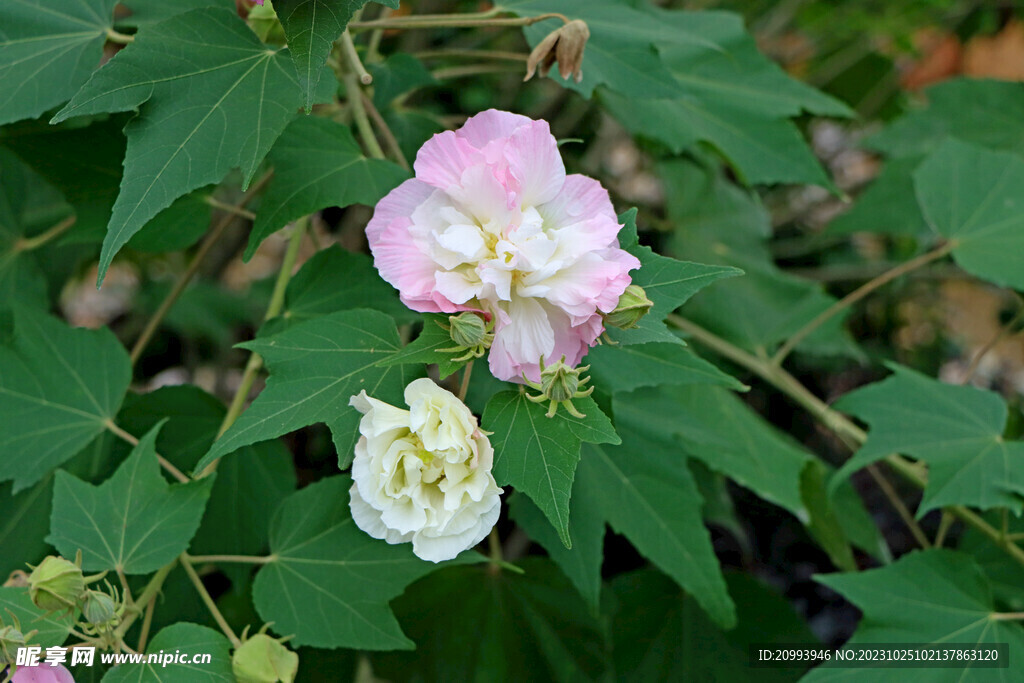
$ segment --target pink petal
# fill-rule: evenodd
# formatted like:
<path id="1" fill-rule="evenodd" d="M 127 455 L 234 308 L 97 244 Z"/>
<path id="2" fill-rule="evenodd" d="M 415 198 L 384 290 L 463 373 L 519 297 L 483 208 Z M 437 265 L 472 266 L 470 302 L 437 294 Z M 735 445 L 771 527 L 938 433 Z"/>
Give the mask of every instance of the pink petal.
<path id="1" fill-rule="evenodd" d="M 518 128 L 532 124 L 533 120 L 524 116 L 494 109 L 490 109 L 470 117 L 455 134 L 466 141 L 474 147 L 481 150 L 491 141 L 510 137 Z"/>
<path id="2" fill-rule="evenodd" d="M 594 240 L 602 240 L 601 246 L 608 246 L 616 239 L 620 225 L 607 191 L 594 179 L 578 174 L 567 175 L 558 195 L 536 208 L 548 224 L 556 226 L 569 226 L 585 220 L 593 223 L 591 229 L 598 229 L 598 234 L 594 235 Z"/>
<path id="3" fill-rule="evenodd" d="M 562 190 L 566 179 L 565 170 L 555 138 L 551 135 L 548 122 L 541 120 L 531 122 L 516 129 L 509 138 L 505 151 L 509 172 L 513 179 L 520 203 L 524 207 L 540 205 L 557 197 Z"/>
<path id="4" fill-rule="evenodd" d="M 377 203 L 372 217 L 366 228 L 367 235 L 371 248 L 385 229 L 396 221 L 404 220 L 408 223 L 415 209 L 433 194 L 434 188 L 414 178 L 405 181 L 389 193 Z"/>
<path id="5" fill-rule="evenodd" d="M 468 142 L 460 138 L 453 131 L 446 131 L 435 135 L 424 144 L 417 153 L 414 167 L 416 178 L 437 188 L 446 191 L 459 185 L 465 170 L 471 166 L 484 162 L 484 156 Z"/>

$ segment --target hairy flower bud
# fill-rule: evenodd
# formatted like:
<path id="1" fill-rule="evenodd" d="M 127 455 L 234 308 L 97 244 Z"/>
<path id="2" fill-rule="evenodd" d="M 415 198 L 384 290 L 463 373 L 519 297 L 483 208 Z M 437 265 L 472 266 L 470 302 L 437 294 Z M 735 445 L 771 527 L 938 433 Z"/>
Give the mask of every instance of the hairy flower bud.
<path id="1" fill-rule="evenodd" d="M 291 651 L 279 641 L 263 633 L 258 633 L 247 640 L 235 650 L 232 659 L 232 669 L 238 683 L 293 683 L 297 672 L 300 657 Z"/>
<path id="2" fill-rule="evenodd" d="M 542 392 L 536 396 L 527 394 L 527 398 L 532 401 L 538 403 L 549 401 L 550 405 L 547 417 L 553 417 L 556 413 L 559 406 L 564 406 L 571 415 L 580 418 L 586 417 L 571 404 L 573 399 L 589 396 L 593 392 L 594 386 L 584 390 L 580 390 L 590 380 L 581 376 L 590 366 L 574 368 L 566 363 L 564 355 L 557 363 L 545 366 L 541 358 L 541 383 L 535 383 L 524 377 L 525 382 L 528 386 Z"/>
<path id="3" fill-rule="evenodd" d="M 459 346 L 469 348 L 484 344 L 487 336 L 486 323 L 480 315 L 470 312 L 465 312 L 455 316 L 449 316 L 451 340 Z"/>
<path id="4" fill-rule="evenodd" d="M 29 593 L 34 605 L 47 612 L 72 609 L 85 593 L 85 582 L 80 566 L 61 557 L 48 556 L 35 568 L 29 578 Z"/>
<path id="5" fill-rule="evenodd" d="M 88 590 L 83 598 L 81 608 L 83 616 L 87 622 L 96 627 L 115 626 L 118 620 L 118 607 L 113 597 L 101 591 Z"/>
<path id="6" fill-rule="evenodd" d="M 640 319 L 644 317 L 654 304 L 647 298 L 645 290 L 638 285 L 630 284 L 620 298 L 618 304 L 615 309 L 604 317 L 605 325 L 622 329 L 630 329 L 636 326 Z"/>
<path id="7" fill-rule="evenodd" d="M 528 58 L 526 75 L 524 81 L 529 80 L 538 69 L 541 76 L 547 76 L 552 65 L 557 61 L 562 78 L 567 79 L 572 75 L 577 83 L 582 80 L 582 64 L 584 49 L 591 34 L 587 25 L 583 20 L 575 20 L 567 23 L 549 34 L 533 49 Z"/>

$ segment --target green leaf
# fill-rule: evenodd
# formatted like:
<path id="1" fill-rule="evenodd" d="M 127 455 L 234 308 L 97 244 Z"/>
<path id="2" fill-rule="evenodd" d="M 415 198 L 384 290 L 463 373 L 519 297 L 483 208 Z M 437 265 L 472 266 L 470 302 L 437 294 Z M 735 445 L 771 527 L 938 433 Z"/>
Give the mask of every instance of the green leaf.
<path id="1" fill-rule="evenodd" d="M 744 274 L 741 270 L 730 267 L 712 266 L 682 261 L 659 255 L 649 248 L 636 243 L 636 208 L 619 215 L 619 221 L 625 224 L 619 239 L 630 245 L 625 249 L 640 260 L 642 266 L 632 273 L 632 282 L 644 288 L 648 297 L 654 304 L 636 328 L 625 330 L 609 329 L 608 334 L 613 340 L 624 345 L 652 342 L 663 342 L 682 343 L 678 337 L 670 332 L 663 322 L 667 315 L 678 308 L 700 290 L 719 279 L 733 277 Z"/>
<path id="2" fill-rule="evenodd" d="M 392 681 L 417 681 L 444 683 L 451 681 L 492 681 L 496 683 L 524 681 L 601 681 L 608 664 L 602 628 L 557 569 L 544 559 L 527 558 L 522 564 L 525 574 L 503 571 L 495 573 L 487 567 L 453 567 L 436 573 L 411 586 L 404 596 L 395 601 L 395 612 L 416 644 L 415 653 L 391 653 L 373 656 L 373 671 Z"/>
<path id="3" fill-rule="evenodd" d="M 295 219 L 332 206 L 344 207 L 354 204 L 374 205 L 391 190 L 408 177 L 408 173 L 390 161 L 366 158 L 348 128 L 329 119 L 318 117 L 299 117 L 289 125 L 270 151 L 268 159 L 275 169 L 275 175 L 268 188 L 255 222 L 244 257 L 248 261 L 266 237 Z M 313 0 L 303 0 L 306 5 L 314 4 Z"/>
<path id="4" fill-rule="evenodd" d="M 990 585 L 973 559 L 963 554 L 948 550 L 913 551 L 887 567 L 856 573 L 817 576 L 817 580 L 842 595 L 864 614 L 860 626 L 847 643 L 847 648 L 855 648 L 860 643 L 928 643 L 940 646 L 950 643 L 968 643 L 982 647 L 997 643 L 1009 643 L 1010 669 L 977 670 L 966 666 L 953 669 L 903 669 L 901 680 L 930 681 L 1016 680 L 1013 663 L 1024 657 L 1024 632 L 1018 622 L 995 619 Z M 826 663 L 811 672 L 803 681 L 817 683 L 821 681 L 878 681 L 879 672 L 871 668 L 835 668 Z"/>
<path id="5" fill-rule="evenodd" d="M 923 162 L 913 176 L 920 206 L 930 226 L 939 234 L 952 242 L 954 259 L 965 270 L 985 280 L 1024 291 L 1024 269 L 1021 256 L 1024 252 L 1024 204 L 1021 198 L 1024 191 L 1024 160 L 1015 154 L 990 151 L 951 139 L 941 145 Z"/>
<path id="6" fill-rule="evenodd" d="M 261 555 L 269 548 L 269 523 L 275 509 L 296 487 L 296 476 L 290 452 L 280 440 L 271 440 L 242 448 L 221 460 L 201 524 L 190 546 L 192 554 L 220 554 Z M 163 420 L 168 419 L 157 439 L 156 448 L 182 471 L 191 471 L 213 442 L 226 411 L 221 401 L 197 387 L 184 385 L 163 388 L 128 400 L 118 419 L 118 425 L 134 434 L 143 434 Z M 222 566 L 237 590 L 246 585 L 252 572 L 250 566 L 236 564 Z"/>
<path id="7" fill-rule="evenodd" d="M 447 314 L 423 314 L 423 328 L 418 337 L 381 363 L 386 366 L 405 364 L 436 364 L 439 370 L 440 378 L 444 379 L 465 366 L 468 361 L 454 361 L 456 357 L 461 357 L 460 353 L 445 352 L 441 350 L 456 348 L 450 334 L 442 325 L 449 326 Z"/>
<path id="8" fill-rule="evenodd" d="M 163 0 L 125 0 L 122 4 L 126 5 L 132 12 L 129 16 L 118 19 L 117 26 L 144 27 L 182 13 L 196 9 L 210 7 L 234 8 L 234 0 L 177 0 L 170 2 Z"/>
<path id="9" fill-rule="evenodd" d="M 5 0 L 0 9 L 0 125 L 27 118 L 34 118 L 69 99 L 100 63 L 107 30 L 112 26 L 112 17 L 115 0 Z"/>
<path id="10" fill-rule="evenodd" d="M 727 629 L 736 623 L 735 606 L 730 598 L 701 513 L 702 499 L 679 451 L 646 440 L 642 434 L 623 430 L 623 445 L 616 448 L 592 445 L 585 446 L 578 473 L 579 483 L 601 501 L 603 516 L 616 532 L 625 535 L 635 548 L 692 595 L 715 622 Z"/>
<path id="11" fill-rule="evenodd" d="M 367 4 L 367 0 L 277 0 L 273 5 L 284 29 L 305 99 L 305 105 L 307 113 L 311 110 L 320 76 L 333 44 L 341 35 L 353 14 Z M 379 0 L 382 4 L 398 10 L 400 0 Z"/>
<path id="12" fill-rule="evenodd" d="M 397 98 L 413 90 L 438 83 L 420 60 L 405 52 L 397 52 L 390 55 L 384 61 L 366 66 L 373 79 L 373 100 L 378 109 L 384 110 Z"/>
<path id="13" fill-rule="evenodd" d="M 26 235 L 25 216 L 27 209 L 25 199 L 34 174 L 18 159 L 5 150 L 0 149 L 0 300 L 7 302 L 19 301 L 37 308 L 44 308 L 48 302 L 46 279 L 34 255 L 21 247 L 20 242 Z"/>
<path id="14" fill-rule="evenodd" d="M 948 505 L 965 505 L 985 509 L 1006 506 L 1018 513 L 1024 508 L 1024 443 L 1003 439 L 1008 408 L 1000 395 L 972 387 L 948 385 L 901 366 L 891 365 L 895 374 L 884 380 L 859 389 L 842 397 L 835 406 L 864 420 L 870 427 L 868 438 L 862 447 L 839 471 L 837 479 L 893 453 L 902 453 L 929 463 L 928 482 L 917 515 Z"/>
<path id="15" fill-rule="evenodd" d="M 140 109 L 126 129 L 128 140 L 121 191 L 114 206 L 102 252 L 99 273 L 100 282 L 115 254 L 146 222 L 185 193 L 221 180 L 232 168 L 240 167 L 248 183 L 272 144 L 293 117 L 302 97 L 286 52 L 268 50 L 232 10 L 200 9 L 175 16 L 141 31 L 137 39 L 95 74 L 54 119 L 54 123 L 75 116 Z"/>
<path id="16" fill-rule="evenodd" d="M 887 162 L 868 188 L 857 199 L 850 210 L 844 213 L 830 223 L 828 230 L 838 234 L 848 234 L 858 232 L 867 232 L 891 235 L 919 236 L 926 233 L 928 228 L 915 196 L 912 173 L 920 165 L 921 157 L 913 157 L 908 159 L 893 159 Z"/>
<path id="17" fill-rule="evenodd" d="M 812 456 L 782 435 L 727 389 L 707 386 L 658 387 L 615 396 L 616 425 L 645 434 L 647 440 L 662 443 L 664 449 L 680 449 L 714 471 L 724 474 L 765 500 L 781 507 L 802 518 L 806 515 L 799 491 L 800 473 Z"/>
<path id="18" fill-rule="evenodd" d="M 753 353 L 766 353 L 834 303 L 836 299 L 825 294 L 820 284 L 789 275 L 776 266 L 765 241 L 771 234 L 770 217 L 756 196 L 728 182 L 714 165 L 685 160 L 660 163 L 659 171 L 667 189 L 667 209 L 676 229 L 669 248 L 676 256 L 701 262 L 741 267 L 745 276 L 727 280 L 700 293 L 689 302 L 683 312 L 686 317 L 733 343 Z M 857 355 L 856 348 L 843 329 L 844 316 L 835 316 L 800 344 L 800 351 L 826 355 Z"/>
<path id="19" fill-rule="evenodd" d="M 700 610 L 693 596 L 685 594 L 660 572 L 648 568 L 616 576 L 609 585 L 617 606 L 611 613 L 611 634 L 616 680 L 626 682 L 667 681 L 753 681 L 775 683 L 794 681 L 802 675 L 806 667 L 795 666 L 783 669 L 754 669 L 750 667 L 750 647 L 756 645 L 790 646 L 795 643 L 813 643 L 817 640 L 785 599 L 754 578 L 744 574 L 733 573 L 725 574 L 729 592 L 736 597 L 738 627 L 730 631 L 723 631 Z"/>
<path id="20" fill-rule="evenodd" d="M 184 664 L 175 663 L 171 664 L 155 663 L 120 665 L 110 670 L 103 679 L 103 683 L 209 683 L 220 682 L 231 683 L 236 680 L 232 671 L 231 644 L 223 635 L 209 628 L 195 624 L 183 622 L 166 627 L 156 634 L 146 649 L 146 655 L 182 654 L 190 663 Z M 210 655 L 210 664 L 192 664 L 191 655 Z"/>
<path id="21" fill-rule="evenodd" d="M 39 631 L 29 642 L 43 648 L 63 645 L 67 638 L 74 621 L 71 614 L 62 615 L 56 612 L 44 613 L 34 605 L 26 587 L 0 586 L 0 617 L 5 625 L 13 625 L 9 613 L 13 613 L 21 623 L 23 634 L 33 630 Z"/>
<path id="22" fill-rule="evenodd" d="M 803 503 L 810 515 L 810 520 L 807 525 L 807 529 L 829 556 L 835 566 L 842 571 L 856 571 L 857 567 L 837 511 L 833 505 L 826 487 L 827 470 L 823 464 L 815 460 L 809 460 L 800 475 L 800 492 Z"/>
<path id="23" fill-rule="evenodd" d="M 365 308 L 326 315 L 303 322 L 274 335 L 241 345 L 262 355 L 270 373 L 265 389 L 224 435 L 220 437 L 196 466 L 198 472 L 217 459 L 242 447 L 285 434 L 318 422 L 325 422 L 332 431 L 339 457 L 346 458 L 351 453 L 358 435 L 359 412 L 349 406 L 349 398 L 364 389 L 375 398 L 395 405 L 401 401 L 405 386 L 413 377 L 413 371 L 401 366 L 385 369 L 378 362 L 399 349 L 398 332 L 392 319 L 382 313 Z"/>
<path id="24" fill-rule="evenodd" d="M 491 439 L 495 452 L 493 473 L 499 485 L 509 484 L 530 497 L 544 513 L 556 530 L 565 546 L 570 548 L 569 519 L 569 502 L 582 442 L 593 443 L 620 443 L 612 424 L 591 398 L 574 399 L 574 406 L 587 417 L 581 419 L 570 415 L 562 408 L 551 418 L 546 417 L 547 406 L 531 402 L 523 391 L 508 391 L 497 394 L 488 402 L 482 418 L 482 428 L 494 433 Z"/>
<path id="25" fill-rule="evenodd" d="M 591 366 L 590 375 L 595 386 L 617 392 L 627 392 L 640 387 L 663 385 L 686 385 L 691 384 L 724 386 L 732 389 L 743 390 L 747 387 L 731 376 L 723 372 L 688 349 L 676 343 L 650 342 L 651 343 L 621 346 L 601 345 L 590 350 L 584 362 Z"/>
<path id="26" fill-rule="evenodd" d="M 128 354 L 109 330 L 72 329 L 54 318 L 18 307 L 14 311 L 15 328 L 13 344 L 0 347 L 0 454 L 0 480 L 13 480 L 15 493 L 39 481 L 52 469 L 67 461 L 107 428 L 106 423 L 116 414 L 131 378 Z"/>
<path id="27" fill-rule="evenodd" d="M 293 494 L 280 505 L 271 524 L 271 549 L 275 560 L 261 568 L 255 580 L 253 598 L 261 618 L 274 623 L 274 631 L 284 634 L 294 634 L 293 644 L 329 648 L 345 647 L 376 650 L 389 649 L 412 649 L 413 644 L 403 634 L 388 605 L 408 584 L 448 563 L 437 565 L 419 559 L 412 553 L 411 544 L 390 545 L 361 531 L 352 520 L 349 508 L 350 477 L 339 475 L 319 481 Z M 465 553 L 455 562 L 476 560 L 472 553 Z"/>
<path id="28" fill-rule="evenodd" d="M 600 604 L 601 572 L 605 526 L 601 500 L 589 489 L 575 481 L 569 507 L 570 522 L 569 531 L 571 549 L 565 546 L 554 528 L 547 520 L 540 508 L 525 495 L 516 493 L 509 499 L 509 515 L 528 535 L 530 539 L 540 544 L 571 582 L 593 612 L 597 612 Z"/>
<path id="29" fill-rule="evenodd" d="M 50 503 L 52 499 L 53 483 L 52 477 L 47 477 L 32 487 L 16 495 L 11 495 L 12 485 L 6 484 L 0 486 L 0 546 L 5 550 L 0 560 L 0 577 L 8 577 L 13 570 L 27 570 L 26 563 L 36 564 L 48 553 L 49 547 L 44 539 L 49 529 Z"/>
<path id="30" fill-rule="evenodd" d="M 527 2 L 507 2 L 504 6 L 524 16 L 550 11 L 585 20 L 592 31 L 584 55 L 582 83 L 562 82 L 589 97 L 595 86 L 605 84 L 611 91 L 600 94 L 603 102 L 632 132 L 652 137 L 670 146 L 677 153 L 706 141 L 718 148 L 748 183 L 808 182 L 829 186 L 828 179 L 795 125 L 788 118 L 807 111 L 829 116 L 852 116 L 849 107 L 789 77 L 784 71 L 759 53 L 753 38 L 744 30 L 741 16 L 723 12 L 694 12 L 654 8 L 634 9 L 619 2 Z M 530 44 L 535 45 L 559 23 L 551 20 L 524 29 Z M 639 98 L 645 116 L 635 116 Z"/>
<path id="31" fill-rule="evenodd" d="M 290 281 L 286 293 L 284 317 L 291 321 L 299 321 L 352 308 L 369 306 L 388 314 L 399 324 L 409 324 L 418 321 L 420 316 L 402 304 L 395 289 L 381 279 L 373 266 L 371 258 L 365 254 L 347 251 L 337 244 L 319 251 L 303 265 Z"/>
<path id="32" fill-rule="evenodd" d="M 1024 114 L 1024 83 L 962 78 L 946 81 L 926 90 L 927 107 L 909 112 L 866 141 L 869 147 L 893 157 L 907 158 L 924 156 L 949 137 L 995 150 L 1005 150 L 1024 155 L 1024 134 L 1017 123 Z"/>
<path id="33" fill-rule="evenodd" d="M 107 481 L 96 487 L 62 471 L 58 472 L 55 483 L 50 536 L 46 539 L 64 556 L 73 557 L 79 549 L 83 554 L 83 570 L 92 571 L 117 569 L 127 574 L 143 574 L 155 571 L 171 561 L 187 548 L 199 525 L 214 478 L 171 486 L 161 477 L 155 449 L 158 426 L 144 436 L 129 457 Z"/>
<path id="34" fill-rule="evenodd" d="M 586 21 L 591 35 L 585 47 L 581 82 L 577 84 L 574 80 L 562 80 L 555 69 L 551 74 L 552 78 L 590 98 L 596 86 L 604 85 L 632 97 L 669 97 L 681 94 L 680 86 L 659 59 L 655 41 L 688 40 L 691 36 L 673 35 L 663 24 L 646 14 L 615 1 L 561 0 L 509 0 L 499 5 L 520 16 L 532 16 L 552 12 L 563 13 L 571 19 L 582 19 Z M 551 32 L 562 26 L 561 20 L 551 19 L 525 28 L 524 33 L 532 48 Z"/>

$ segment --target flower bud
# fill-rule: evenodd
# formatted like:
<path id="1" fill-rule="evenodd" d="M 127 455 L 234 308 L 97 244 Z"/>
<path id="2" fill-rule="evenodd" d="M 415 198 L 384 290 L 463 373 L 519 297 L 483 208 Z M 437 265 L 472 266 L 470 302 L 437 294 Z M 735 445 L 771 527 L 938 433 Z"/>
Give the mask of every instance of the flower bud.
<path id="1" fill-rule="evenodd" d="M 258 633 L 245 641 L 235 651 L 232 658 L 232 669 L 238 683 L 292 683 L 296 675 L 299 662 L 298 655 L 291 651 L 280 642 L 263 633 Z"/>
<path id="2" fill-rule="evenodd" d="M 641 318 L 645 316 L 654 304 L 646 296 L 645 290 L 638 285 L 630 284 L 620 298 L 616 308 L 604 317 L 605 325 L 622 329 L 630 329 L 636 326 Z"/>
<path id="3" fill-rule="evenodd" d="M 582 391 L 583 386 L 589 382 L 590 378 L 581 376 L 590 366 L 574 368 L 565 363 L 564 354 L 557 363 L 545 366 L 542 357 L 540 361 L 541 377 L 540 383 L 533 382 L 524 376 L 524 382 L 529 386 L 541 392 L 538 396 L 527 394 L 528 399 L 537 403 L 548 401 L 550 405 L 546 417 L 552 417 L 556 414 L 558 406 L 564 406 L 569 413 L 578 418 L 586 417 L 572 405 L 572 400 L 585 397 L 593 393 L 594 386 Z"/>
<path id="4" fill-rule="evenodd" d="M 480 315 L 470 312 L 464 312 L 458 315 L 449 317 L 451 339 L 456 345 L 469 349 L 490 342 L 487 338 L 486 322 Z"/>
<path id="5" fill-rule="evenodd" d="M 36 606 L 47 612 L 72 609 L 85 593 L 85 581 L 79 566 L 61 557 L 48 556 L 34 569 L 28 580 L 30 598 Z"/>
<path id="6" fill-rule="evenodd" d="M 584 49 L 590 34 L 587 24 L 581 20 L 573 20 L 552 32 L 547 36 L 533 49 L 528 58 L 526 75 L 524 81 L 529 80 L 539 70 L 541 77 L 546 76 L 554 62 L 558 62 L 560 75 L 567 80 L 571 74 L 577 83 L 582 80 L 582 64 Z"/>
<path id="7" fill-rule="evenodd" d="M 90 624 L 97 627 L 108 626 L 115 626 L 118 620 L 118 608 L 114 599 L 105 592 L 88 589 L 82 602 L 81 608 L 84 619 Z"/>
<path id="8" fill-rule="evenodd" d="M 14 625 L 0 627 L 0 671 L 5 664 L 10 664 L 14 663 L 18 649 L 26 646 L 26 637 L 21 631 L 19 627 Z"/>

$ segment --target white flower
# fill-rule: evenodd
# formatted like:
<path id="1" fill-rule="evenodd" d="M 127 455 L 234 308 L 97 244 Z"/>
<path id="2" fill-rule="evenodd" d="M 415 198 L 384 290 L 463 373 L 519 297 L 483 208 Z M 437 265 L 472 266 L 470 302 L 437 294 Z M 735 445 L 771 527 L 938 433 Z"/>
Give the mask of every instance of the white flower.
<path id="1" fill-rule="evenodd" d="M 400 409 L 370 397 L 364 391 L 350 399 L 350 404 L 363 414 L 359 428 L 361 436 L 356 446 L 352 470 L 354 482 L 350 490 L 350 508 L 356 525 L 370 535 L 393 544 L 412 541 L 415 555 L 433 562 L 448 560 L 483 540 L 498 519 L 502 489 L 498 487 L 491 473 L 493 450 L 487 436 L 480 430 L 473 414 L 457 397 L 427 379 L 418 379 L 407 385 L 404 396 L 410 410 Z"/>

